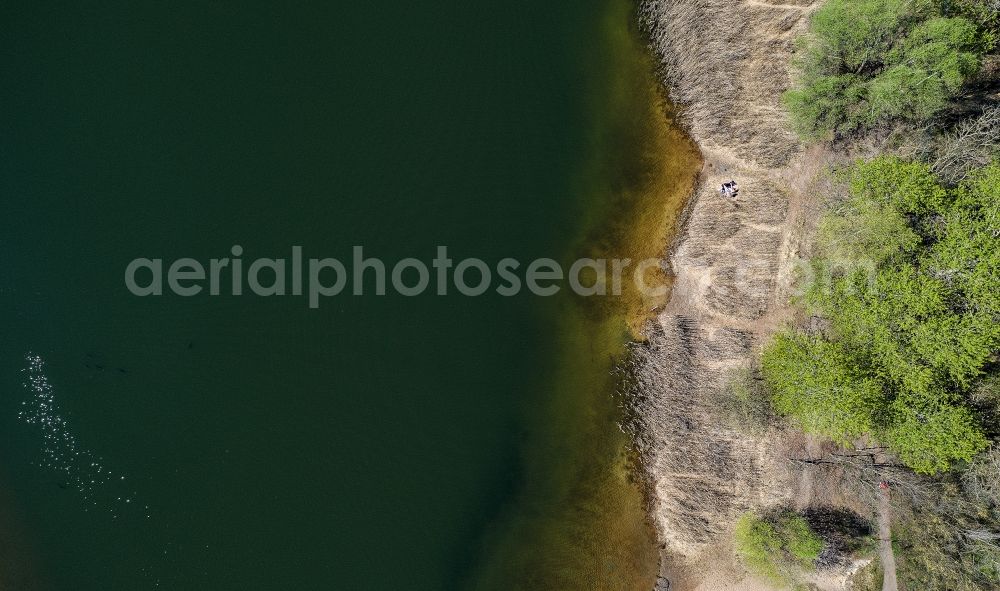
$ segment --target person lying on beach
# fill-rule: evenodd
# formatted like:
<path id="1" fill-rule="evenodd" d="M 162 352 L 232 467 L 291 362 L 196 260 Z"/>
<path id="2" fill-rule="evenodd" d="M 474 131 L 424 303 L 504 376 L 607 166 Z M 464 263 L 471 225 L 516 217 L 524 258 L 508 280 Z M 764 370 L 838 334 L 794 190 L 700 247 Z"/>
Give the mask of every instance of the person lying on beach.
<path id="1" fill-rule="evenodd" d="M 734 206 L 737 206 L 736 199 L 738 195 L 738 184 L 734 181 L 731 180 L 721 184 L 720 192 L 723 197 L 729 198 Z"/>

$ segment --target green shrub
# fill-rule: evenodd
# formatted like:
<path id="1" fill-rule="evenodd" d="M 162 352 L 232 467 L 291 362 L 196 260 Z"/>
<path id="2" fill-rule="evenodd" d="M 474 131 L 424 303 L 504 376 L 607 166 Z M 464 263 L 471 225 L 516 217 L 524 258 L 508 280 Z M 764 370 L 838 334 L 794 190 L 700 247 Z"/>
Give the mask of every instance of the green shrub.
<path id="1" fill-rule="evenodd" d="M 752 513 L 745 513 L 737 522 L 734 534 L 736 551 L 750 570 L 775 582 L 787 582 L 794 578 L 795 570 L 811 570 L 824 547 L 824 543 L 820 537 L 810 529 L 804 517 L 791 512 L 784 512 L 767 518 L 761 518 Z"/>
<path id="2" fill-rule="evenodd" d="M 944 109 L 969 77 L 979 69 L 980 57 L 992 47 L 992 36 L 964 17 L 942 15 L 937 3 L 926 0 L 829 0 L 813 16 L 808 36 L 801 44 L 801 57 L 797 61 L 797 85 L 786 93 L 784 100 L 797 132 L 809 139 L 825 139 L 895 120 L 919 123 L 928 121 Z"/>
<path id="3" fill-rule="evenodd" d="M 932 473 L 948 470 L 957 460 L 968 460 L 987 446 L 987 441 L 978 423 L 969 410 L 963 406 L 940 404 L 935 409 L 922 412 L 914 408 L 904 397 L 899 397 L 893 405 L 893 417 L 890 426 L 880 437 L 897 452 L 903 462 L 919 473 Z"/>
<path id="4" fill-rule="evenodd" d="M 966 79 L 979 69 L 979 55 L 975 53 L 978 37 L 976 27 L 964 18 L 933 18 L 917 26 L 888 56 L 886 70 L 873 78 L 869 84 L 869 99 L 872 120 L 907 119 L 917 121 L 928 120 L 946 106 L 950 98 L 957 93 Z"/>
<path id="5" fill-rule="evenodd" d="M 875 203 L 893 210 L 898 214 L 925 214 L 943 211 L 949 197 L 946 189 L 941 186 L 925 164 L 917 162 L 909 162 L 896 157 L 886 156 L 867 161 L 862 161 L 849 168 L 845 175 L 848 182 L 851 201 L 856 203 L 862 201 Z"/>
<path id="6" fill-rule="evenodd" d="M 773 579 L 782 579 L 782 573 L 774 562 L 782 548 L 782 542 L 775 527 L 771 524 L 757 517 L 751 513 L 746 513 L 739 520 L 736 525 L 734 536 L 737 552 L 744 561 L 749 569 L 763 576 Z"/>
<path id="7" fill-rule="evenodd" d="M 781 536 L 785 541 L 785 548 L 801 567 L 812 568 L 824 547 L 823 541 L 810 528 L 805 519 L 797 515 L 784 517 L 780 522 L 780 530 Z"/>
<path id="8" fill-rule="evenodd" d="M 866 99 L 866 91 L 860 77 L 850 74 L 817 77 L 809 84 L 787 91 L 782 99 L 791 115 L 793 125 L 800 135 L 808 139 L 822 139 L 831 134 L 845 134 L 860 126 L 867 114 Z"/>
<path id="9" fill-rule="evenodd" d="M 929 0 L 829 0 L 813 15 L 809 32 L 819 43 L 807 44 L 807 73 L 834 74 L 845 72 L 859 72 L 881 66 L 899 38 L 923 18 L 934 13 L 933 3 Z"/>
<path id="10" fill-rule="evenodd" d="M 876 412 L 885 404 L 877 383 L 865 377 L 854 361 L 838 343 L 797 332 L 778 333 L 764 352 L 762 358 L 762 370 L 773 395 L 775 408 L 779 413 L 789 416 L 806 432 L 823 435 L 844 443 L 873 430 Z"/>
<path id="11" fill-rule="evenodd" d="M 959 16 L 980 24 L 983 28 L 987 37 L 987 41 L 993 40 L 1000 24 L 1000 2 L 993 0 L 948 0 L 947 5 L 947 16 Z"/>
<path id="12" fill-rule="evenodd" d="M 818 242 L 826 260 L 847 263 L 851 263 L 868 258 L 874 265 L 882 265 L 892 256 L 909 257 L 921 241 L 920 236 L 912 229 L 905 216 L 892 207 L 869 199 L 857 198 L 840 205 L 835 214 L 822 217 L 819 225 Z"/>

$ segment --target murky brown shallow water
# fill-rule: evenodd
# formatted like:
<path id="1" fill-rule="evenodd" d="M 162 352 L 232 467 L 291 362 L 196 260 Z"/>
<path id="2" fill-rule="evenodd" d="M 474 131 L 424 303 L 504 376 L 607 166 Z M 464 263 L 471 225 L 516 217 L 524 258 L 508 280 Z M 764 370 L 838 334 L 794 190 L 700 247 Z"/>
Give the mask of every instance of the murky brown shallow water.
<path id="1" fill-rule="evenodd" d="M 597 590 L 649 591 L 655 582 L 659 554 L 641 493 L 630 467 L 628 437 L 619 429 L 620 411 L 615 402 L 613 367 L 625 352 L 625 346 L 656 307 L 665 303 L 667 296 L 646 298 L 626 279 L 621 297 L 582 298 L 562 295 L 550 303 L 557 363 L 550 382 L 551 398 L 546 409 L 529 409 L 537 423 L 525 457 L 528 468 L 524 489 L 493 535 L 483 567 L 471 585 L 472 589 Z M 594 93 L 590 157 L 583 166 L 577 189 L 588 206 L 581 238 L 567 258 L 663 258 L 702 163 L 696 146 L 674 122 L 672 109 L 664 100 L 652 60 L 635 25 L 630 0 L 611 0 L 598 36 L 606 91 Z M 669 276 L 652 272 L 646 281 L 651 285 L 669 284 Z"/>

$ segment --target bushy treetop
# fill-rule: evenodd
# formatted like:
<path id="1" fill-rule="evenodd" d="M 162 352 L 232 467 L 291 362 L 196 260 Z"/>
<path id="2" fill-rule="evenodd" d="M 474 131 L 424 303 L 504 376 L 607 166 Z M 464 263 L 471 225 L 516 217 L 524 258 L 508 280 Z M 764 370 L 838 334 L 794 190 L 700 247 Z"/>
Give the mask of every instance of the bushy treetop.
<path id="1" fill-rule="evenodd" d="M 804 300 L 813 312 L 828 319 L 830 327 L 823 336 L 790 332 L 778 335 L 763 354 L 763 373 L 774 393 L 776 409 L 796 420 L 804 429 L 846 442 L 868 432 L 894 449 L 903 461 L 920 472 L 937 472 L 984 449 L 986 440 L 974 414 L 967 405 L 967 396 L 1000 349 L 1000 200 L 996 196 L 1000 165 L 986 166 L 953 190 L 943 187 L 924 164 L 886 157 L 855 164 L 844 175 L 848 196 L 822 220 L 818 241 L 819 255 L 812 262 L 813 277 Z"/>
<path id="2" fill-rule="evenodd" d="M 786 93 L 785 101 L 797 130 L 806 138 L 827 139 L 895 120 L 922 123 L 936 116 L 960 90 L 964 82 L 979 69 L 981 56 L 992 47 L 992 36 L 963 16 L 942 16 L 937 3 L 926 0 L 829 0 L 813 16 L 808 35 L 802 43 L 797 86 Z"/>

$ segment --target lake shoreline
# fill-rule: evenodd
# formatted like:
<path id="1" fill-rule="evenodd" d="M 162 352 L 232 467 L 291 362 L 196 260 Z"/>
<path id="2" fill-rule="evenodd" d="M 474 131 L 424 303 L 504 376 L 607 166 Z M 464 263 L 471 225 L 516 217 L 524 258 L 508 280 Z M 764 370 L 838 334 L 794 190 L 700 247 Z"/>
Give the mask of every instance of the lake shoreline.
<path id="1" fill-rule="evenodd" d="M 737 517 L 749 509 L 776 504 L 801 502 L 799 475 L 779 453 L 785 433 L 772 431 L 751 437 L 715 422 L 714 399 L 734 373 L 749 367 L 753 354 L 787 315 L 793 265 L 804 239 L 803 197 L 828 156 L 813 149 L 805 150 L 791 132 L 779 99 L 790 83 L 789 69 L 795 41 L 819 2 L 804 0 L 782 3 L 751 0 L 732 4 L 707 0 L 646 0 L 640 9 L 671 100 L 681 108 L 681 124 L 697 144 L 705 161 L 667 258 L 675 279 L 669 302 L 648 327 L 648 343 L 637 351 L 636 367 L 641 395 L 632 400 L 637 442 L 651 493 L 651 510 L 661 542 L 661 568 L 656 590 L 767 591 L 773 586 L 745 574 L 736 564 L 729 540 Z M 717 186 L 734 179 L 742 186 L 738 206 L 720 196 Z M 738 35 L 718 35 L 717 31 L 738 31 Z"/>
<path id="2" fill-rule="evenodd" d="M 643 328 L 666 303 L 665 297 L 644 295 L 631 281 L 625 281 L 620 297 L 557 296 L 542 306 L 553 348 L 552 364 L 546 374 L 547 398 L 529 411 L 530 436 L 522 448 L 523 483 L 488 535 L 477 570 L 470 577 L 469 589 L 615 589 L 645 591 L 654 586 L 659 562 L 659 549 L 630 436 L 622 431 L 621 400 L 615 396 L 620 386 L 618 368 Z M 587 142 L 571 185 L 580 207 L 576 238 L 568 243 L 562 258 L 657 260 L 664 256 L 676 232 L 702 163 L 696 147 L 675 121 L 676 115 L 656 74 L 656 61 L 638 24 L 635 0 L 613 0 L 605 5 L 594 32 L 600 54 L 583 56 L 590 79 Z M 659 280 L 669 287 L 670 275 L 659 269 L 649 274 L 650 286 Z"/>

